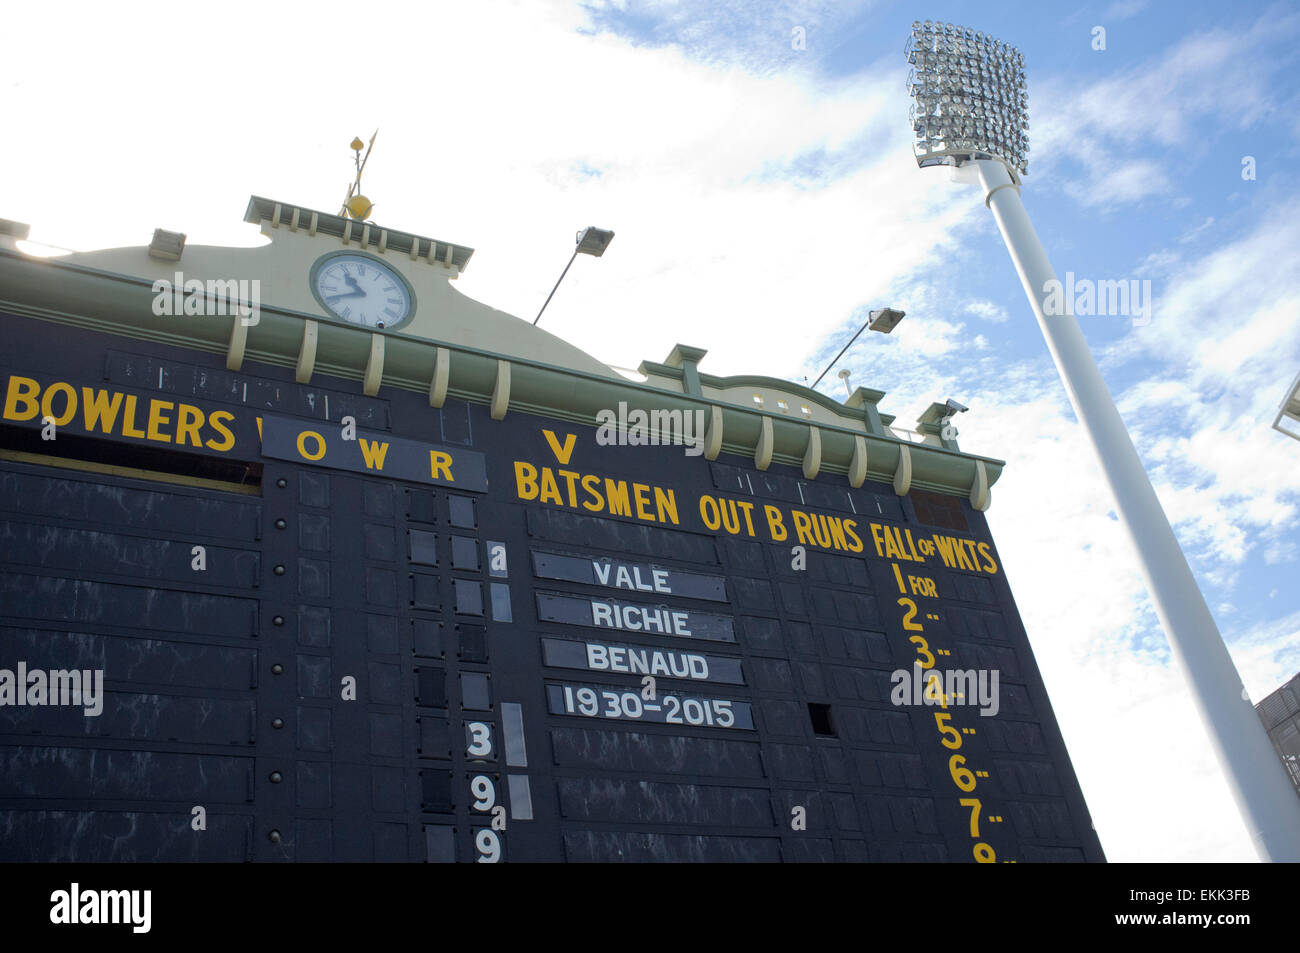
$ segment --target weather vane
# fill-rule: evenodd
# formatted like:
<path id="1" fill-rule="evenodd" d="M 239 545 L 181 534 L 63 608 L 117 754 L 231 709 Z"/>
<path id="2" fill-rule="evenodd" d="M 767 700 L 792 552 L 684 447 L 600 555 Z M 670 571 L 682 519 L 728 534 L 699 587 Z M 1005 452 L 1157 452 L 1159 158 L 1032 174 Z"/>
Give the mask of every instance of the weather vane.
<path id="1" fill-rule="evenodd" d="M 356 179 L 349 187 L 347 195 L 339 214 L 358 220 L 366 220 L 375 206 L 361 192 L 361 179 L 363 170 L 371 152 L 378 130 L 376 129 L 367 147 L 358 136 L 352 140 L 350 147 L 354 152 L 354 158 L 356 166 Z M 364 158 L 360 153 L 364 145 L 366 150 Z"/>

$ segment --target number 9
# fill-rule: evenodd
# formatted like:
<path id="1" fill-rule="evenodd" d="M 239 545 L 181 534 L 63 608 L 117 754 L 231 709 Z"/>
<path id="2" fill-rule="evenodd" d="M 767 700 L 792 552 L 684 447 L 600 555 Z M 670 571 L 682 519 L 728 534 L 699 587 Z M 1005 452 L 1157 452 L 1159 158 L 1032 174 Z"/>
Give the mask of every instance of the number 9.
<path id="1" fill-rule="evenodd" d="M 497 863 L 500 858 L 500 841 L 495 831 L 486 828 L 478 831 L 475 837 L 475 844 L 480 854 L 476 862 L 481 863 Z"/>
<path id="2" fill-rule="evenodd" d="M 470 785 L 471 791 L 475 799 L 473 805 L 474 809 L 484 813 L 490 811 L 495 804 L 496 796 L 495 788 L 491 780 L 487 776 L 479 775 L 473 778 Z"/>

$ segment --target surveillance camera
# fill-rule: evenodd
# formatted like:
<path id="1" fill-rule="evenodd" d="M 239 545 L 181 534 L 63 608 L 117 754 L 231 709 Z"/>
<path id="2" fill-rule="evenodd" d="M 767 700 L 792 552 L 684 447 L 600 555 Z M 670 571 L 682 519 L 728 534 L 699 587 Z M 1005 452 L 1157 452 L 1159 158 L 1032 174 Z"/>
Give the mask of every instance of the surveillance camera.
<path id="1" fill-rule="evenodd" d="M 950 398 L 946 402 L 946 406 L 951 413 L 957 413 L 969 411 L 969 408 Z"/>

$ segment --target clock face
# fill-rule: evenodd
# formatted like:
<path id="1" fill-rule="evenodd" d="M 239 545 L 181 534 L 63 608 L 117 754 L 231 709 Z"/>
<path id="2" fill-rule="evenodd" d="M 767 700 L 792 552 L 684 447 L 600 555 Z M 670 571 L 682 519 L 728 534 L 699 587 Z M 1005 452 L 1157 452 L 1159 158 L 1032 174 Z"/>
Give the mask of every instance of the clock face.
<path id="1" fill-rule="evenodd" d="M 313 267 L 311 279 L 313 293 L 324 308 L 345 322 L 369 328 L 397 328 L 408 322 L 414 311 L 414 295 L 408 283 L 398 272 L 377 258 L 360 253 L 341 252 L 321 257 Z"/>

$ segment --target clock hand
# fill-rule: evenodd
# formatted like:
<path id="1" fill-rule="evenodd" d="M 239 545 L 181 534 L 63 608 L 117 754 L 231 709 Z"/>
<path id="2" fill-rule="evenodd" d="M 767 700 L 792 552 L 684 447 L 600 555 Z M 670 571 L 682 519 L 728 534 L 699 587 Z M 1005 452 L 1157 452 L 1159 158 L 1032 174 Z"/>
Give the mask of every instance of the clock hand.
<path id="1" fill-rule="evenodd" d="M 361 296 L 362 297 L 366 296 L 366 292 L 360 290 L 359 290 L 348 293 L 342 293 L 331 296 L 326 296 L 325 299 L 328 302 L 332 302 L 344 298 L 348 298 Z"/>

